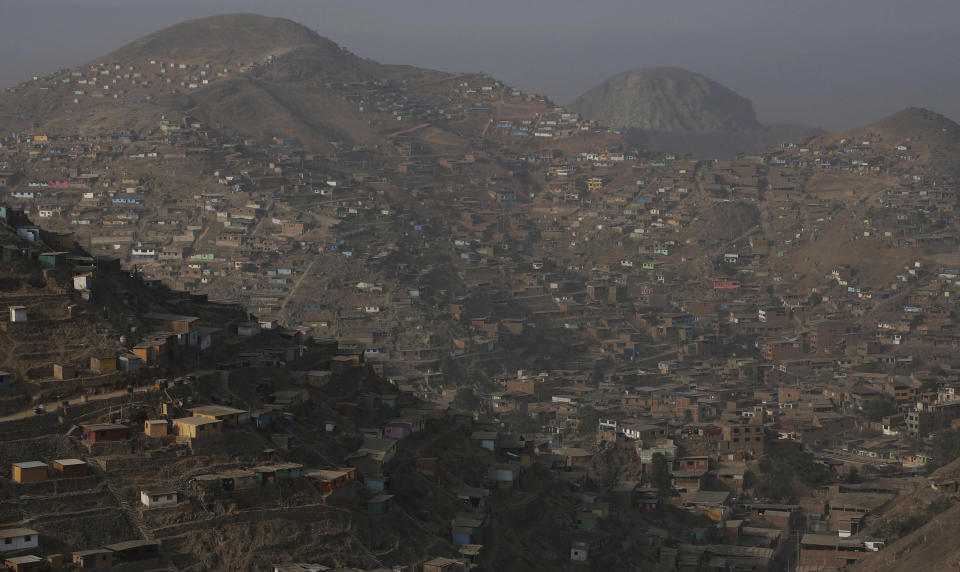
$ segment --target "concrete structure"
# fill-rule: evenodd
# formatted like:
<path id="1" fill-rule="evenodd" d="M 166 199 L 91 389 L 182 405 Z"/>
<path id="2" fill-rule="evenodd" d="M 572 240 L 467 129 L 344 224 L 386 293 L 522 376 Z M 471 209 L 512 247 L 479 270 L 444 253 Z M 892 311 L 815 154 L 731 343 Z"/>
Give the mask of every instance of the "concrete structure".
<path id="1" fill-rule="evenodd" d="M 27 528 L 11 528 L 9 529 L 0 529 L 0 552 L 7 552 L 35 548 L 39 547 L 39 532 L 35 530 Z"/>

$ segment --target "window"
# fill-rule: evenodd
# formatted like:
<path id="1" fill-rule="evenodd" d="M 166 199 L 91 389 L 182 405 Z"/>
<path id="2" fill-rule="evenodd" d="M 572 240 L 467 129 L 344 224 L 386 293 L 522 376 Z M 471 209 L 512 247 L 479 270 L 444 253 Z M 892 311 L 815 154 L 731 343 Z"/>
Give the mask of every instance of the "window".
<path id="1" fill-rule="evenodd" d="M 12 544 L 12 538 L 5 538 L 4 541 L 5 544 Z"/>
<path id="2" fill-rule="evenodd" d="M 30 542 L 31 540 L 31 535 L 26 535 L 24 538 L 24 542 Z"/>

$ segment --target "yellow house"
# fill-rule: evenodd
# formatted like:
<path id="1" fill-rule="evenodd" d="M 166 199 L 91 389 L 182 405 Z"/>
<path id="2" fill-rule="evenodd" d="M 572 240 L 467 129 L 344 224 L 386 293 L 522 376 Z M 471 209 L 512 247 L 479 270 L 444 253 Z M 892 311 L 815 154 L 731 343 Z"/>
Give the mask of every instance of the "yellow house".
<path id="1" fill-rule="evenodd" d="M 172 420 L 178 436 L 193 439 L 203 439 L 212 437 L 220 433 L 222 428 L 223 422 L 219 420 L 210 419 L 202 417 L 190 417 Z"/>
<path id="2" fill-rule="evenodd" d="M 33 141 L 34 143 L 47 142 L 49 140 L 47 135 L 34 135 L 33 137 Z"/>
<path id="3" fill-rule="evenodd" d="M 13 481 L 17 483 L 24 483 L 41 482 L 47 480 L 47 474 L 48 464 L 37 461 L 30 461 L 28 462 L 15 463 L 12 465 Z"/>
<path id="4" fill-rule="evenodd" d="M 163 419 L 157 420 L 149 420 L 145 421 L 145 426 L 144 430 L 147 437 L 164 437 L 168 435 L 169 424 L 167 420 Z"/>
<path id="5" fill-rule="evenodd" d="M 248 411 L 220 405 L 208 405 L 193 408 L 189 410 L 195 417 L 221 421 L 228 425 L 236 425 L 249 419 Z"/>
<path id="6" fill-rule="evenodd" d="M 599 177 L 592 177 L 587 180 L 587 187 L 588 191 L 595 191 L 602 190 L 603 186 L 603 179 Z"/>
<path id="7" fill-rule="evenodd" d="M 116 356 L 105 356 L 103 357 L 90 357 L 90 369 L 102 373 L 108 373 L 117 371 Z"/>

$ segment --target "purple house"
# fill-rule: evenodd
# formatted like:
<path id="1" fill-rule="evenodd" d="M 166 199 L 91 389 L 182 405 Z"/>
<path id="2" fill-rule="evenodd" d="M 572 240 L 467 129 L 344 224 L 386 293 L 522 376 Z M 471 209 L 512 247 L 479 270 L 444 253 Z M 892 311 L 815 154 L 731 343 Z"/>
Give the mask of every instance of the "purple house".
<path id="1" fill-rule="evenodd" d="M 390 421 L 384 427 L 384 437 L 394 439 L 403 439 L 411 435 L 413 431 L 413 427 L 410 422 L 402 421 Z"/>

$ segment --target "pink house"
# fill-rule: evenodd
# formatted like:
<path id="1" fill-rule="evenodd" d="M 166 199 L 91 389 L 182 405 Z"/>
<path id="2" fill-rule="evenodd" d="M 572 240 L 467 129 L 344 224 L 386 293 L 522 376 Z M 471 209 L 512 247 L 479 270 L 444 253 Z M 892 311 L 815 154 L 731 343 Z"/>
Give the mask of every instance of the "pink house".
<path id="1" fill-rule="evenodd" d="M 394 439 L 403 439 L 409 436 L 413 432 L 413 428 L 411 422 L 401 421 L 394 421 L 387 423 L 384 427 L 384 437 Z"/>

